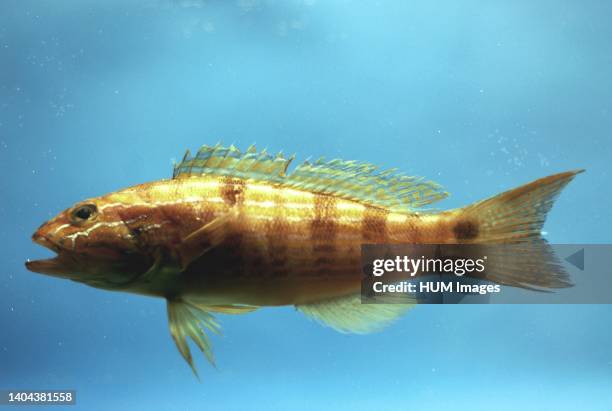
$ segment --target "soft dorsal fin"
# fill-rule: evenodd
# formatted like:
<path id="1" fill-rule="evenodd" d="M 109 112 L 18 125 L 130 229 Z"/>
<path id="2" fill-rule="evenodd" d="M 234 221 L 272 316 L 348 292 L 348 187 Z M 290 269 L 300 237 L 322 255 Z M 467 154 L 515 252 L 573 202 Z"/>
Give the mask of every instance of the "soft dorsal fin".
<path id="1" fill-rule="evenodd" d="M 226 147 L 219 145 L 212 147 L 204 145 L 193 157 L 188 150 L 182 161 L 174 167 L 173 178 L 182 178 L 197 175 L 215 175 L 258 180 L 281 185 L 286 187 L 333 195 L 350 200 L 358 201 L 367 204 L 402 211 L 411 211 L 445 198 L 448 194 L 436 183 L 427 181 L 420 177 L 408 176 L 399 173 L 394 169 L 382 171 L 376 166 L 368 163 L 335 159 L 327 162 L 323 157 L 313 162 L 306 161 L 298 166 L 288 175 L 287 170 L 294 157 L 284 157 L 282 153 L 272 156 L 264 150 L 259 152 L 251 145 L 244 154 L 234 146 Z"/>
<path id="2" fill-rule="evenodd" d="M 406 176 L 393 169 L 380 171 L 378 167 L 368 163 L 336 159 L 328 161 L 321 158 L 312 163 L 307 161 L 299 165 L 287 178 L 287 184 L 294 188 L 339 196 L 351 200 L 355 200 L 376 206 L 380 206 L 392 209 L 409 210 L 422 207 L 442 199 L 448 195 L 437 183 L 426 181 L 422 177 Z"/>
<path id="3" fill-rule="evenodd" d="M 334 299 L 325 300 L 311 304 L 301 305 L 295 307 L 310 318 L 343 333 L 348 333 L 365 334 L 377 331 L 388 325 L 414 306 L 414 304 L 380 304 L 376 303 L 368 304 L 362 304 L 360 294 L 356 294 Z"/>

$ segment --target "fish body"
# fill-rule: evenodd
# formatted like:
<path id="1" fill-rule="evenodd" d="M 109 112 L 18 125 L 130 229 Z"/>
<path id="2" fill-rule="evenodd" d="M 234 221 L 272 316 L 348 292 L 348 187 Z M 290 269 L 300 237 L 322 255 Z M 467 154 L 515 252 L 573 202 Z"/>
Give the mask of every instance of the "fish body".
<path id="1" fill-rule="evenodd" d="M 233 147 L 205 146 L 192 158 L 189 153 L 175 168 L 173 178 L 142 184 L 78 203 L 39 228 L 33 236 L 34 241 L 57 252 L 58 256 L 50 260 L 32 261 L 26 264 L 30 270 L 71 279 L 104 289 L 124 291 L 167 298 L 171 333 L 182 355 L 194 367 L 186 340 L 190 336 L 212 362 L 212 354 L 205 330 L 216 332 L 219 328 L 210 313 L 218 312 L 231 314 L 246 313 L 265 306 L 294 305 L 311 317 L 344 332 L 368 332 L 389 322 L 405 311 L 407 306 L 361 305 L 358 298 L 361 285 L 361 244 L 428 244 L 532 242 L 538 240 L 545 215 L 559 191 L 573 178 L 577 171 L 553 175 L 464 208 L 439 212 L 427 211 L 422 208 L 448 195 L 437 184 L 391 171 L 381 172 L 370 164 L 337 160 L 308 162 L 287 173 L 291 159 L 258 152 L 251 146 L 244 154 Z M 527 279 L 501 271 L 494 279 L 503 284 L 522 286 L 561 287 L 569 284 L 558 272 Z"/>
<path id="2" fill-rule="evenodd" d="M 365 243 L 445 243 L 457 240 L 452 228 L 457 213 L 422 214 L 415 212 L 391 212 L 385 208 L 362 204 L 360 202 L 259 181 L 215 176 L 191 176 L 184 178 L 158 181 L 129 188 L 95 199 L 99 212 L 115 216 L 110 221 L 94 224 L 90 229 L 67 237 L 73 248 L 87 236 L 98 243 L 106 235 L 110 241 L 119 236 L 135 245 L 134 250 L 151 256 L 161 249 L 171 250 L 193 232 L 230 213 L 232 217 L 222 229 L 224 240 L 193 263 L 183 276 L 177 277 L 173 292 L 183 295 L 197 295 L 217 304 L 290 305 L 305 303 L 357 291 L 360 286 L 361 245 Z M 168 290 L 143 287 L 139 292 L 165 297 Z M 115 236 L 104 233 L 109 229 L 117 232 Z M 55 233 L 61 237 L 63 233 L 61 228 Z M 258 292 L 251 292 L 246 288 L 255 288 Z M 307 287 L 309 279 L 314 290 Z M 328 283 L 338 281 L 337 287 Z M 203 247 L 211 246 L 205 241 Z"/>

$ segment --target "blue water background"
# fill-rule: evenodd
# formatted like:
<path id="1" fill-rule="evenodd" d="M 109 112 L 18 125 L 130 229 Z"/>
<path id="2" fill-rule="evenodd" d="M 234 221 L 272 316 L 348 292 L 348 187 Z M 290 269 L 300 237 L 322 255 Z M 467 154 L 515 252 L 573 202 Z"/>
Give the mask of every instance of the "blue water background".
<path id="1" fill-rule="evenodd" d="M 365 160 L 439 181 L 453 194 L 438 207 L 447 208 L 464 205 L 548 174 L 575 168 L 587 168 L 561 195 L 546 224 L 547 239 L 556 243 L 603 243 L 612 241 L 610 165 L 612 158 L 612 3 L 600 1 L 339 1 L 59 0 L 55 1 L 3 0 L 0 6 L 0 388 L 38 389 L 65 388 L 78 390 L 78 406 L 67 409 L 98 410 L 414 409 L 423 410 L 612 410 L 612 306 L 420 306 L 382 333 L 365 336 L 343 335 L 309 321 L 291 307 L 261 310 L 245 316 L 221 316 L 224 336 L 213 338 L 218 370 L 197 356 L 202 383 L 194 378 L 169 337 L 163 300 L 106 292 L 28 272 L 23 265 L 26 258 L 44 258 L 51 253 L 31 243 L 30 235 L 42 222 L 77 201 L 134 184 L 171 176 L 171 165 L 187 150 L 219 141 L 245 148 L 252 143 L 305 158 L 312 156 Z"/>

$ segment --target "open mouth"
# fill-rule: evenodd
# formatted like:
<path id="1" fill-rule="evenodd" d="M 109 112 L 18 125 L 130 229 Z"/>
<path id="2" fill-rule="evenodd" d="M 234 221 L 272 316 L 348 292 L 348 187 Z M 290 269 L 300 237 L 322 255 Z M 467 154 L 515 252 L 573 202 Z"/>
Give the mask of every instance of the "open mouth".
<path id="1" fill-rule="evenodd" d="M 134 281 L 150 269 L 153 262 L 149 256 L 135 253 L 123 253 L 117 249 L 96 247 L 88 254 L 86 249 L 79 252 L 73 251 L 60 246 L 55 242 L 44 236 L 37 233 L 31 238 L 35 243 L 53 251 L 56 255 L 51 258 L 36 260 L 29 260 L 25 262 L 26 268 L 30 271 L 55 277 L 80 281 L 86 280 L 94 286 L 99 283 L 114 287 L 123 286 Z"/>
<path id="2" fill-rule="evenodd" d="M 68 252 L 64 250 L 54 243 L 43 236 L 34 234 L 33 241 L 38 244 L 58 254 L 53 258 L 37 260 L 28 260 L 25 264 L 27 269 L 34 272 L 55 276 L 66 277 L 68 273 L 67 271 L 71 266 L 74 267 L 75 261 L 74 257 Z"/>

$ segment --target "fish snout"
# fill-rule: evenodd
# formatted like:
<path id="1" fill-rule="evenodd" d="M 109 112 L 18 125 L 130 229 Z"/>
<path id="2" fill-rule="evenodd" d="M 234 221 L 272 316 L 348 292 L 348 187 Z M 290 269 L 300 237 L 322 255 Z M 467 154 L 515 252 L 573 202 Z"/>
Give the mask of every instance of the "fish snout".
<path id="1" fill-rule="evenodd" d="M 25 263 L 26 268 L 30 271 L 49 275 L 53 276 L 66 278 L 67 274 L 74 265 L 74 259 L 67 253 L 63 249 L 52 235 L 48 233 L 48 225 L 44 225 L 32 235 L 32 241 L 37 244 L 46 248 L 54 252 L 56 255 L 52 258 L 37 260 L 27 260 Z"/>
<path id="2" fill-rule="evenodd" d="M 37 244 L 54 251 L 59 253 L 60 248 L 57 242 L 48 234 L 48 230 L 46 225 L 42 225 L 32 236 L 32 241 Z"/>

